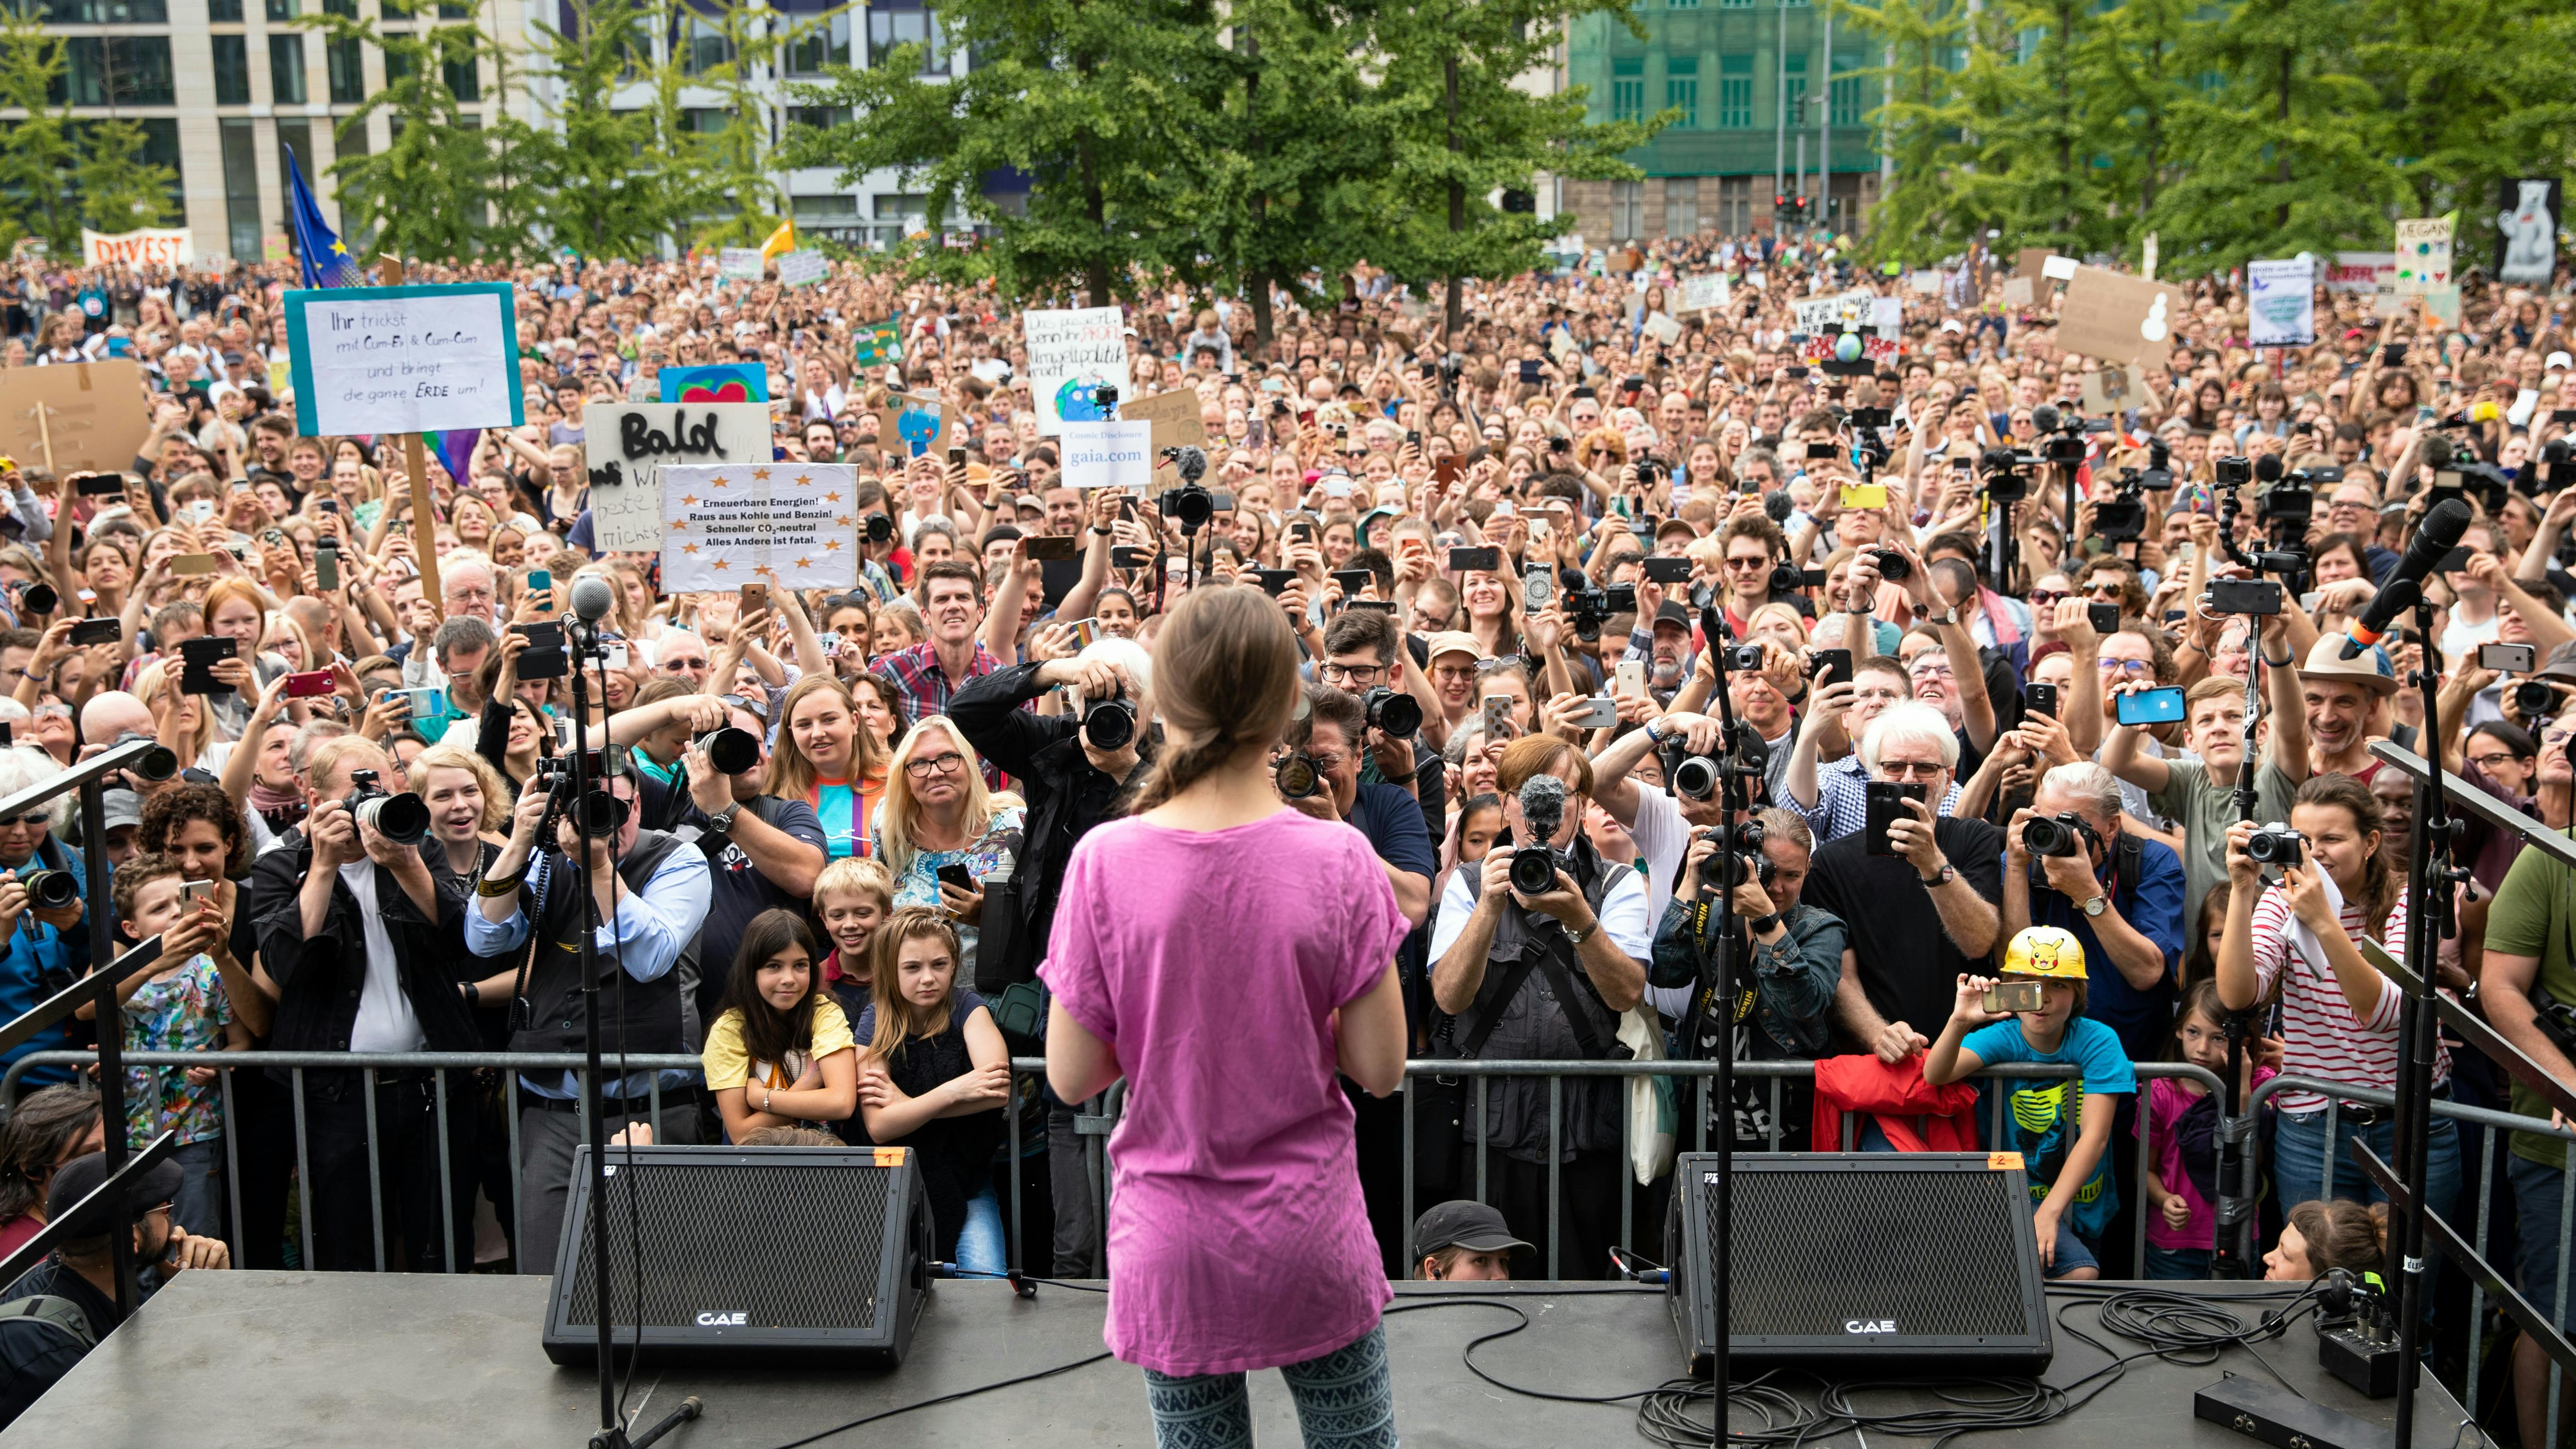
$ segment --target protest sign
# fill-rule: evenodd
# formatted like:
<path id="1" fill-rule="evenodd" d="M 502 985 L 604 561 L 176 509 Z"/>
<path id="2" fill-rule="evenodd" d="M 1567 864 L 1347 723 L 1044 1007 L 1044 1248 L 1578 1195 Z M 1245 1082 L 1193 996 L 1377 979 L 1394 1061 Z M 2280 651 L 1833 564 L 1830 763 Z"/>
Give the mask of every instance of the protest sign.
<path id="1" fill-rule="evenodd" d="M 863 325 L 856 330 L 853 339 L 855 361 L 861 369 L 872 368 L 899 361 L 902 355 L 899 339 L 899 323 L 893 318 Z"/>
<path id="2" fill-rule="evenodd" d="M 1677 320 L 1660 311 L 1647 315 L 1641 328 L 1644 334 L 1667 346 L 1677 344 L 1683 336 L 1683 329 Z"/>
<path id="3" fill-rule="evenodd" d="M 95 362 L 0 370 L 0 450 L 26 465 L 44 464 L 61 476 L 74 471 L 120 471 L 132 469 L 136 453 L 152 431 L 138 363 L 130 358 Z"/>
<path id="4" fill-rule="evenodd" d="M 82 233 L 84 254 L 87 264 L 94 267 L 104 265 L 185 267 L 195 259 L 192 232 L 187 229 L 142 229 L 108 236 L 84 228 Z"/>
<path id="5" fill-rule="evenodd" d="M 2055 254 L 2045 247 L 2027 247 L 2019 250 L 2014 275 L 2031 281 L 2035 284 L 2042 279 L 2044 266 Z"/>
<path id="6" fill-rule="evenodd" d="M 2457 328 L 2461 323 L 2462 290 L 2457 282 L 2429 288 L 2419 294 L 2426 317 L 2436 326 L 2444 328 Z"/>
<path id="7" fill-rule="evenodd" d="M 1907 274 L 1906 280 L 1909 291 L 1919 295 L 1934 296 L 1940 294 L 1942 275 L 1938 269 L 1917 269 Z"/>
<path id="8" fill-rule="evenodd" d="M 270 263 L 292 261 L 294 257 L 289 237 L 283 233 L 265 234 L 262 239 L 263 261 Z"/>
<path id="9" fill-rule="evenodd" d="M 1191 388 L 1181 388 L 1122 405 L 1119 411 L 1121 421 L 1150 423 L 1152 455 L 1159 459 L 1164 448 L 1187 445 L 1204 447 L 1209 439 L 1203 417 L 1203 405 L 1199 394 Z"/>
<path id="10" fill-rule="evenodd" d="M 2508 283 L 2547 284 L 2555 274 L 2555 238 L 2563 210 L 2562 181 L 2551 179 L 2509 179 L 2503 182 L 2502 208 L 2497 218 L 2498 242 L 2496 270 L 2497 280 Z"/>
<path id="11" fill-rule="evenodd" d="M 2395 223 L 2397 266 L 2394 289 L 2401 294 L 2419 295 L 2451 282 L 2453 237 L 2453 220 L 2448 217 L 2400 220 Z"/>
<path id="12" fill-rule="evenodd" d="M 855 466 L 786 461 L 723 465 L 681 464 L 659 470 L 661 583 L 666 594 L 736 590 L 753 581 L 791 589 L 849 589 L 858 584 L 858 546 Z"/>
<path id="13" fill-rule="evenodd" d="M 2160 364 L 2169 354 L 2175 329 L 2188 314 L 2188 298 L 2180 288 L 2095 267 L 2079 266 L 2061 299 L 2056 341 L 2059 349 L 2110 362 L 2143 365 Z"/>
<path id="14" fill-rule="evenodd" d="M 2034 301 L 2034 281 L 2028 277 L 2014 276 L 2003 281 L 1999 293 L 2000 303 L 2007 308 L 2024 309 L 2031 307 Z"/>
<path id="15" fill-rule="evenodd" d="M 730 280 L 759 280 L 763 275 L 765 258 L 759 247 L 725 247 L 719 251 L 718 276 Z"/>
<path id="16" fill-rule="evenodd" d="M 661 549 L 664 520 L 660 474 L 666 467 L 697 464 L 749 467 L 766 464 L 772 455 L 769 405 L 765 401 L 700 405 L 591 403 L 583 410 L 584 448 L 597 548 L 606 551 L 652 552 Z"/>
<path id="17" fill-rule="evenodd" d="M 897 394 L 890 395 L 887 405 L 879 410 L 878 447 L 895 458 L 907 459 L 942 449 L 950 443 L 951 422 L 944 406 L 936 395 Z"/>
<path id="18" fill-rule="evenodd" d="M 765 365 L 755 363 L 663 367 L 658 374 L 661 401 L 668 403 L 731 403 L 768 401 L 768 375 Z"/>
<path id="19" fill-rule="evenodd" d="M 2323 285 L 2328 292 L 2369 294 L 2377 292 L 2382 286 L 2394 282 L 2398 256 L 2393 252 L 2347 252 L 2336 252 L 2325 270 Z"/>
<path id="20" fill-rule="evenodd" d="M 2315 342 L 2314 263 L 2310 257 L 2249 261 L 2246 267 L 2250 346 L 2309 346 Z"/>
<path id="21" fill-rule="evenodd" d="M 299 431 L 306 436 L 425 433 L 470 427 L 518 427 L 525 421 L 519 369 L 513 289 L 507 282 L 293 290 L 283 294 Z"/>
<path id="22" fill-rule="evenodd" d="M 2042 262 L 2041 280 L 2067 281 L 2073 278 L 2078 263 L 2072 258 L 2051 255 Z"/>
<path id="23" fill-rule="evenodd" d="M 1726 307 L 1731 301 L 1731 288 L 1725 276 L 1718 273 L 1685 277 L 1679 287 L 1678 311 L 1683 314 L 1708 311 Z"/>
<path id="24" fill-rule="evenodd" d="M 2080 381 L 2083 411 L 2091 415 L 2112 415 L 2143 404 L 2146 400 L 2142 392 L 2133 386 L 2128 368 L 2112 366 L 2083 374 Z"/>
<path id="25" fill-rule="evenodd" d="M 2159 266 L 2159 233 L 2151 232 L 2143 238 L 2141 276 L 2150 280 L 2154 279 Z"/>
<path id="26" fill-rule="evenodd" d="M 1847 329 L 1856 329 L 1870 321 L 1875 296 L 1864 288 L 1829 297 L 1793 301 L 1793 331 L 1819 335 L 1838 326 Z"/>
<path id="27" fill-rule="evenodd" d="M 829 262 L 820 252 L 799 250 L 780 254 L 777 259 L 779 279 L 784 286 L 797 287 L 819 284 L 829 273 Z"/>
<path id="28" fill-rule="evenodd" d="M 1080 489 L 1116 487 L 1144 490 L 1150 486 L 1152 471 L 1152 423 L 1144 421 L 1123 420 L 1112 422 L 1069 420 L 1060 426 L 1062 453 L 1061 477 L 1064 484 Z"/>
<path id="29" fill-rule="evenodd" d="M 1099 421 L 1103 415 L 1094 398 L 1093 389 L 1104 382 L 1124 394 L 1128 384 L 1128 357 L 1121 309 L 1112 306 L 1081 309 L 1034 309 L 1024 314 L 1025 338 L 1032 392 L 1041 434 L 1060 434 L 1066 421 Z"/>

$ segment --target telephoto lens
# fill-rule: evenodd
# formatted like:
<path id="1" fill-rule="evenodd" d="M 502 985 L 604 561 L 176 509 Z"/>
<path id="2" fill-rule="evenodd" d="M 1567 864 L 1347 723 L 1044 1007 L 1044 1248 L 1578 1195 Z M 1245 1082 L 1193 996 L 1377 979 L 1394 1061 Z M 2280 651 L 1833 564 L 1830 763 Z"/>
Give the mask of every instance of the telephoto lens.
<path id="1" fill-rule="evenodd" d="M 759 756 L 759 740 L 748 731 L 728 726 L 705 732 L 695 737 L 692 743 L 706 748 L 712 766 L 718 773 L 729 776 L 743 774 L 757 767 Z"/>
<path id="2" fill-rule="evenodd" d="M 2303 857 L 2304 837 L 2301 833 L 2282 824 L 2274 823 L 2258 829 L 2247 839 L 2246 854 L 2251 859 L 2261 864 L 2297 865 Z"/>
<path id="3" fill-rule="evenodd" d="M 398 844 L 417 844 L 427 836 L 431 820 L 430 810 L 416 793 L 390 794 L 380 788 L 376 771 L 360 770 L 351 772 L 352 791 L 344 801 L 355 822 Z"/>
<path id="4" fill-rule="evenodd" d="M 1410 738 L 1421 728 L 1424 716 L 1420 703 L 1410 694 L 1382 685 L 1371 688 L 1363 696 L 1368 724 L 1395 738 Z"/>
<path id="5" fill-rule="evenodd" d="M 47 868 L 31 872 L 21 879 L 30 903 L 37 908 L 51 910 L 65 909 L 79 903 L 79 884 L 69 870 Z"/>
<path id="6" fill-rule="evenodd" d="M 60 600 L 58 593 L 51 585 L 41 582 L 29 584 L 20 597 L 26 611 L 32 614 L 45 615 L 53 614 L 59 606 Z"/>
<path id="7" fill-rule="evenodd" d="M 2076 856 L 2084 853 L 2081 836 L 2070 816 L 2062 814 L 2056 818 L 2034 817 L 2024 823 L 2022 839 L 2028 852 L 2037 856 Z"/>
<path id="8" fill-rule="evenodd" d="M 1292 753 L 1278 762 L 1273 773 L 1281 796 L 1290 800 L 1309 798 L 1318 793 L 1321 787 L 1321 778 L 1310 757 L 1302 753 Z"/>
<path id="9" fill-rule="evenodd" d="M 1667 778 L 1673 793 L 1680 797 L 1698 801 L 1707 800 L 1715 794 L 1718 786 L 1718 768 L 1715 762 L 1707 757 L 1678 754 L 1668 765 Z"/>
<path id="10" fill-rule="evenodd" d="M 130 768 L 131 773 L 146 781 L 156 783 L 170 779 L 178 773 L 178 760 L 174 752 L 166 747 L 155 744 Z M 119 746 L 138 741 L 150 742 L 151 737 L 137 731 L 127 731 L 119 736 L 114 743 Z"/>
<path id="11" fill-rule="evenodd" d="M 580 799 L 574 814 L 578 827 L 584 835 L 594 839 L 604 839 L 615 835 L 625 823 L 631 809 L 628 803 L 603 789 L 595 788 Z"/>
<path id="12" fill-rule="evenodd" d="M 2546 682 L 2534 679 L 2516 683 L 2513 687 L 2513 697 L 2517 711 L 2527 719 L 2551 716 L 2559 709 L 2559 693 Z"/>
<path id="13" fill-rule="evenodd" d="M 1911 579 L 1912 565 L 1901 551 L 1882 549 L 1873 552 L 1880 576 L 1884 581 L 1892 583 L 1903 583 Z"/>
<path id="14" fill-rule="evenodd" d="M 1099 700 L 1088 705 L 1082 717 L 1081 732 L 1094 749 L 1109 751 L 1121 750 L 1135 738 L 1135 708 L 1123 696 Z"/>

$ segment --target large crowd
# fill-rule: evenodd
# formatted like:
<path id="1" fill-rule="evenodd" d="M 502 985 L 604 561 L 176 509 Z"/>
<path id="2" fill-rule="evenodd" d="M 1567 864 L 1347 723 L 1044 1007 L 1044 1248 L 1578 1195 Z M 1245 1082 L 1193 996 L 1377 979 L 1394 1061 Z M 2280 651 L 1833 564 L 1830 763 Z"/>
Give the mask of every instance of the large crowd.
<path id="1" fill-rule="evenodd" d="M 1266 594 L 1294 635 L 1302 691 L 1274 749 L 1285 807 L 1356 831 L 1393 894 L 1406 1056 L 1533 1061 L 1660 1056 L 1819 1064 L 1710 1104 L 1667 1093 L 1664 1137 L 1776 1150 L 1931 1146 L 2021 1151 L 2050 1274 L 2192 1278 L 2210 1272 L 2219 1194 L 2213 1126 L 2231 1019 L 2249 1022 L 2240 1091 L 2279 1073 L 2385 1091 L 2397 1084 L 2399 995 L 2355 943 L 2404 952 L 2411 782 L 2369 749 L 2393 739 L 2553 830 L 2571 825 L 2576 489 L 2568 296 L 2471 284 L 2458 321 L 2321 291 L 2314 346 L 2252 349 L 2243 289 L 2205 278 L 2116 413 L 2085 410 L 2099 362 L 2059 351 L 2048 294 L 2019 306 L 1978 256 L 1925 293 L 1811 240 L 1682 238 L 1469 289 L 1457 336 L 1418 292 L 1363 269 L 1259 339 L 1246 303 L 1150 289 L 1128 307 L 1126 402 L 1195 392 L 1207 495 L 1167 465 L 1147 491 L 1069 488 L 1033 400 L 1021 314 L 992 296 L 842 266 L 817 286 L 720 280 L 712 260 L 416 271 L 412 279 L 514 282 L 527 425 L 427 456 L 423 515 L 397 439 L 298 434 L 278 270 L 177 274 L 16 264 L 0 287 L 6 368 L 134 358 L 149 390 L 150 435 L 115 474 L 0 458 L 0 795 L 134 737 L 171 752 L 109 792 L 103 840 L 79 840 L 70 799 L 0 824 L 0 1019 L 92 969 L 86 911 L 163 951 L 118 987 L 128 1049 L 562 1052 L 582 1044 L 581 856 L 588 860 L 610 1049 L 702 1060 L 608 1082 L 609 1127 L 633 1141 L 908 1144 L 919 1152 L 944 1261 L 999 1272 L 1013 1231 L 1035 1273 L 1099 1276 L 1102 1213 L 1073 1102 L 1009 1059 L 1045 1052 L 1059 917 L 1114 936 L 1121 902 L 1199 869 L 1186 856 L 1106 877 L 1077 844 L 1234 743 L 1233 725 L 1161 707 L 1157 639 L 1190 593 Z M 266 1070 L 130 1068 L 123 1131 L 182 1143 L 138 1245 L 181 1266 L 374 1267 L 379 1228 L 397 1267 L 555 1266 L 579 1121 L 563 1070 L 434 1074 Z M 1670 1172 L 1622 1079 L 1424 1075 L 1391 1097 L 1347 1085 L 1366 1206 L 1387 1275 L 1606 1276 L 1624 1230 L 1651 1253 Z M 662 368 L 736 361 L 766 369 L 779 459 L 854 464 L 852 590 L 664 593 L 655 556 L 593 551 L 583 409 L 658 397 Z M 2472 821 L 2440 981 L 2551 1072 L 2576 1082 L 2576 898 L 2567 869 Z M 2269 1093 L 2259 1136 L 2264 1262 L 2280 1277 L 2383 1265 L 2385 1222 L 2347 1144 L 2391 1150 L 2387 1110 L 2304 1087 Z M 2440 1122 L 2431 1135 L 2437 1208 L 2499 1160 L 2498 1247 L 2527 1297 L 2555 1311 L 2561 1141 Z M 35 1064 L 0 1141 L 0 1249 L 32 1236 L 105 1129 L 80 1071 Z M 2459 494 L 2477 518 L 2428 586 L 2436 619 L 2346 657 L 2343 643 L 2435 500 Z M 567 798 L 573 695 L 558 629 L 589 577 L 613 586 L 583 734 L 608 745 L 610 807 Z M 1870 361 L 1828 367 L 1792 304 L 1858 287 L 1901 301 Z M 2550 1115 L 2472 1051 L 2436 1066 L 2445 1100 Z M 879 429 L 895 393 L 941 398 L 956 446 L 922 450 Z M 115 863 L 112 901 L 67 899 L 53 876 L 98 850 Z M 103 1260 L 103 1238 L 58 1252 L 43 1292 Z M 7 1059 L 88 1041 L 87 1018 L 39 1034 Z M 1725 300 L 1684 312 L 1682 282 L 1721 271 Z M 2539 1423 L 2540 1362 L 2518 1372 L 2525 1429 Z M 2074 1078 L 1974 1075 L 2018 1063 L 2071 1064 Z M 1193 689 L 1227 667 L 1192 636 Z M 2440 737 L 2410 679 L 2432 670 Z M 1543 836 L 1554 872 L 1514 871 Z"/>

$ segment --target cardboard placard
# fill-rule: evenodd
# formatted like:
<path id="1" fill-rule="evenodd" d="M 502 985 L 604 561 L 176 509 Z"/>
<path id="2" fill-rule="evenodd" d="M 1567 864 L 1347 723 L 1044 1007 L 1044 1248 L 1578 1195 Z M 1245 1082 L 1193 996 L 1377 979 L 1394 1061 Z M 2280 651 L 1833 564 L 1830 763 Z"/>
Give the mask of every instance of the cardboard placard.
<path id="1" fill-rule="evenodd" d="M 293 252 L 289 238 L 283 233 L 264 234 L 262 239 L 263 261 L 269 263 L 293 261 Z"/>
<path id="2" fill-rule="evenodd" d="M 1723 274 L 1706 274 L 1683 278 L 1680 284 L 1677 310 L 1684 315 L 1725 308 L 1731 301 L 1731 286 Z"/>
<path id="3" fill-rule="evenodd" d="M 1153 455 L 1158 461 L 1164 448 L 1187 445 L 1204 447 L 1209 441 L 1203 417 L 1203 402 L 1196 390 L 1185 387 L 1122 405 L 1118 412 L 1122 421 L 1150 423 Z"/>
<path id="4" fill-rule="evenodd" d="M 2145 393 L 2133 384 L 2129 368 L 2110 366 L 2081 375 L 2081 398 L 2084 412 L 2091 415 L 2115 415 L 2145 404 Z"/>
<path id="5" fill-rule="evenodd" d="M 1793 331 L 1811 334 L 1821 334 L 1839 326 L 1848 330 L 1856 329 L 1870 322 L 1875 296 L 1865 288 L 1833 296 L 1800 300 L 1793 303 Z"/>
<path id="6" fill-rule="evenodd" d="M 2016 276 L 2030 280 L 2035 284 L 2043 278 L 2043 266 L 2054 254 L 2050 249 L 2043 247 L 2021 248 L 2017 254 Z"/>
<path id="7" fill-rule="evenodd" d="M 1041 434 L 1061 434 L 1066 421 L 1099 421 L 1101 415 L 1092 399 L 1092 389 L 1103 382 L 1115 386 L 1123 397 L 1128 388 L 1128 355 L 1121 309 L 1113 306 L 1078 309 L 1034 309 L 1024 314 L 1025 342 L 1032 393 Z"/>
<path id="8" fill-rule="evenodd" d="M 709 404 L 769 401 L 767 367 L 757 363 L 740 363 L 666 367 L 659 370 L 660 400 L 667 403 Z"/>
<path id="9" fill-rule="evenodd" d="M 2160 364 L 2169 354 L 2176 328 L 2188 314 L 2188 297 L 2180 288 L 2099 268 L 2079 266 L 2061 301 L 2056 341 L 2061 350 L 2107 361 L 2135 366 Z"/>
<path id="10" fill-rule="evenodd" d="M 1070 420 L 1061 427 L 1062 464 L 1060 477 L 1065 485 L 1081 489 L 1112 487 L 1146 490 L 1152 477 L 1152 423 L 1125 419 L 1112 422 Z"/>
<path id="11" fill-rule="evenodd" d="M 890 319 L 862 325 L 855 330 L 853 338 L 854 356 L 857 366 L 863 369 L 881 366 L 900 360 L 902 353 L 900 342 L 900 323 L 895 319 Z"/>
<path id="12" fill-rule="evenodd" d="M 2152 281 L 2155 277 L 2158 269 L 2160 255 L 2158 234 L 2150 231 L 2143 240 L 2142 252 L 2141 276 Z"/>
<path id="13" fill-rule="evenodd" d="M 24 466 L 49 465 L 59 477 L 75 471 L 124 471 L 132 469 L 136 453 L 152 431 L 138 363 L 130 358 L 95 362 L 0 370 L 0 449 Z"/>
<path id="14" fill-rule="evenodd" d="M 114 264 L 132 267 L 150 265 L 185 267 L 195 259 L 192 230 L 186 229 L 143 229 L 112 235 L 101 234 L 84 228 L 82 234 L 85 261 L 91 267 Z"/>
<path id="15" fill-rule="evenodd" d="M 1643 334 L 1667 346 L 1678 344 L 1684 334 L 1681 326 L 1674 318 L 1658 310 L 1646 317 L 1642 325 Z"/>
<path id="16" fill-rule="evenodd" d="M 603 551 L 659 552 L 665 530 L 660 475 L 665 467 L 698 464 L 748 467 L 766 464 L 772 455 L 770 406 L 765 402 L 698 405 L 592 403 L 583 410 L 584 446 L 597 548 Z"/>
<path id="17" fill-rule="evenodd" d="M 514 288 L 506 282 L 469 284 L 290 290 L 283 295 L 299 430 L 306 436 L 430 433 L 473 427 L 517 427 L 525 422 L 518 356 Z"/>
<path id="18" fill-rule="evenodd" d="M 888 405 L 879 410 L 878 447 L 892 457 L 906 459 L 939 452 L 951 442 L 952 420 L 938 396 L 897 393 L 889 397 Z"/>
<path id="19" fill-rule="evenodd" d="M 2461 322 L 2462 295 L 2460 286 L 2456 282 L 2428 288 L 2419 295 L 2426 317 L 2439 328 L 2457 328 Z"/>
<path id="20" fill-rule="evenodd" d="M 2422 295 L 2432 288 L 2450 284 L 2452 277 L 2453 221 L 2448 216 L 2437 218 L 2399 220 L 2395 224 L 2397 263 L 2395 290 L 2402 295 Z"/>
<path id="21" fill-rule="evenodd" d="M 2003 280 L 1999 294 L 2000 303 L 2008 308 L 2027 309 L 2034 304 L 2034 283 L 2032 279 L 2019 275 Z"/>
<path id="22" fill-rule="evenodd" d="M 819 284 L 828 276 L 830 268 L 828 259 L 818 252 L 799 250 L 780 254 L 777 258 L 779 280 L 784 286 L 797 287 Z"/>
<path id="23" fill-rule="evenodd" d="M 2246 267 L 2250 346 L 2308 346 L 2315 342 L 2314 259 L 2300 258 L 2249 261 Z"/>
<path id="24" fill-rule="evenodd" d="M 2042 262 L 2041 279 L 2053 281 L 2067 281 L 2072 279 L 2078 264 L 2073 258 L 2051 255 Z"/>
<path id="25" fill-rule="evenodd" d="M 1938 269 L 1918 269 L 1907 273 L 1906 280 L 1907 289 L 1915 294 L 1930 296 L 1938 295 L 1941 289 L 1942 275 Z"/>
<path id="26" fill-rule="evenodd" d="M 2505 180 L 2499 215 L 2496 272 L 2499 282 L 2546 285 L 2554 275 L 2556 259 L 2556 234 L 2563 215 L 2563 183 L 2557 178 Z"/>
<path id="27" fill-rule="evenodd" d="M 659 470 L 664 522 L 660 544 L 662 587 L 670 593 L 734 590 L 754 581 L 792 589 L 847 589 L 857 586 L 859 545 L 855 509 L 856 468 L 850 465 L 763 461 L 750 466 L 676 465 Z"/>

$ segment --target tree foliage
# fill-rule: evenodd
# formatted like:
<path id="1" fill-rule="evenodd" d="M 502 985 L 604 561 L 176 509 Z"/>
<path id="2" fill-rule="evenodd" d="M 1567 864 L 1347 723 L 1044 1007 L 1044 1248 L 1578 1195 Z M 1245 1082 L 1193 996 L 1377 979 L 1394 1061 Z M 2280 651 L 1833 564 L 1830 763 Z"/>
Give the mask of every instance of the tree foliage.
<path id="1" fill-rule="evenodd" d="M 53 257 L 80 256 L 83 227 L 115 235 L 166 222 L 176 209 L 171 198 L 178 179 L 171 168 L 144 160 L 147 137 L 142 127 L 130 119 L 76 120 L 65 97 L 66 42 L 19 9 L 0 10 L 0 108 L 23 112 L 23 119 L 0 125 L 0 229 L 0 247 L 29 236 L 42 240 Z"/>

